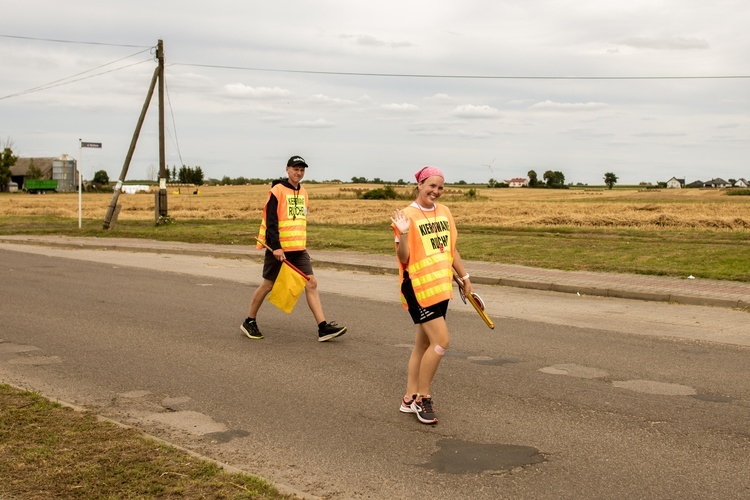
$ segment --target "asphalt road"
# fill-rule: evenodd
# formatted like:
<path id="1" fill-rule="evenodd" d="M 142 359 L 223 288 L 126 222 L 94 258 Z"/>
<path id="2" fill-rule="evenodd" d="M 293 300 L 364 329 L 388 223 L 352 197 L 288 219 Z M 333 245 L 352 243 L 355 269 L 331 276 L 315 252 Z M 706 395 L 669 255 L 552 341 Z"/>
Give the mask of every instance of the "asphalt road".
<path id="1" fill-rule="evenodd" d="M 318 269 L 326 318 L 350 326 L 347 335 L 328 343 L 317 343 L 314 322 L 303 300 L 289 316 L 265 304 L 258 321 L 267 339 L 253 342 L 238 331 L 261 266 L 253 262 L 189 256 L 60 249 L 0 244 L 1 286 L 0 379 L 88 409 L 312 497 L 343 498 L 750 498 L 750 394 L 747 313 L 723 309 L 477 286 L 498 328 L 490 332 L 470 307 L 454 300 L 448 313 L 452 344 L 432 387 L 440 423 L 431 428 L 398 411 L 414 329 L 398 302 L 396 277 Z"/>

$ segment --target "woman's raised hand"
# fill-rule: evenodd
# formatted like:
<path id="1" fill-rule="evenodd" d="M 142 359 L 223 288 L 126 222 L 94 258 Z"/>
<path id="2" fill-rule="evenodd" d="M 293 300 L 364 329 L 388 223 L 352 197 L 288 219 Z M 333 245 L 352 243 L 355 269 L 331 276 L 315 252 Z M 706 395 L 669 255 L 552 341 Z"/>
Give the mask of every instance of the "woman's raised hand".
<path id="1" fill-rule="evenodd" d="M 404 234 L 408 232 L 410 226 L 410 222 L 408 218 L 404 214 L 403 210 L 395 210 L 394 215 L 391 220 L 401 234 Z"/>

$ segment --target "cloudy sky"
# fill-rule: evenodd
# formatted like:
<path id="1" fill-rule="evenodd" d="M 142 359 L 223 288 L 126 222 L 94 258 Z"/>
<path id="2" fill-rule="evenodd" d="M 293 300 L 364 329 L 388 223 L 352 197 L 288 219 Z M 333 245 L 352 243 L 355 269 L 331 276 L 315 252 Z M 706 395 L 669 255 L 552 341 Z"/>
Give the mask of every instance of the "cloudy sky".
<path id="1" fill-rule="evenodd" d="M 673 176 L 689 181 L 750 176 L 750 3 L 744 0 L 429 0 L 363 2 L 352 0 L 276 0 L 272 2 L 168 0 L 92 1 L 28 0 L 4 4 L 0 41 L 0 139 L 22 157 L 80 155 L 79 140 L 103 143 L 103 149 L 82 149 L 84 178 L 103 168 L 113 178 L 119 177 L 156 64 L 152 48 L 163 39 L 166 59 L 166 165 L 201 166 L 206 177 L 278 177 L 290 155 L 303 155 L 310 165 L 308 179 L 349 181 L 352 177 L 413 180 L 413 173 L 426 164 L 442 167 L 448 181 L 487 182 L 559 169 L 571 183 L 601 184 L 604 172 L 613 172 L 625 183 L 666 181 Z M 143 179 L 158 168 L 158 116 L 155 95 L 126 179 Z"/>

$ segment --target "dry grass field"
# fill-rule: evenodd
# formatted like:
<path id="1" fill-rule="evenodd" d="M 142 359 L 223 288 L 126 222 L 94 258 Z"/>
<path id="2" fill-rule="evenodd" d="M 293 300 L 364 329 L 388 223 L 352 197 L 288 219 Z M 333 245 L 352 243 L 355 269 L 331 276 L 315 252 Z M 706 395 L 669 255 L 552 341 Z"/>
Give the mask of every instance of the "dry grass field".
<path id="1" fill-rule="evenodd" d="M 494 227 L 579 227 L 661 229 L 706 229 L 734 231 L 750 231 L 750 196 L 727 196 L 725 190 L 684 189 L 680 190 L 592 189 L 549 190 L 545 189 L 478 189 L 476 199 L 465 196 L 470 188 L 448 186 L 442 199 L 451 209 L 459 225 Z M 195 188 L 169 188 L 168 193 L 168 212 L 175 220 L 188 219 L 223 220 L 241 219 L 258 220 L 267 195 L 268 186 L 214 186 L 199 188 L 199 193 L 194 195 Z M 371 224 L 388 221 L 392 211 L 405 205 L 407 201 L 357 199 L 355 191 L 381 187 L 374 185 L 352 185 L 308 184 L 307 188 L 311 196 L 309 222 L 348 225 Z M 78 218 L 78 193 L 57 193 L 38 195 L 5 193 L 0 198 L 0 216 L 53 216 Z M 123 206 L 118 220 L 154 220 L 154 193 L 121 194 L 117 202 Z M 112 197 L 111 193 L 98 194 L 82 193 L 82 215 L 84 219 L 103 220 Z M 407 196 L 411 188 L 405 187 L 396 189 Z"/>

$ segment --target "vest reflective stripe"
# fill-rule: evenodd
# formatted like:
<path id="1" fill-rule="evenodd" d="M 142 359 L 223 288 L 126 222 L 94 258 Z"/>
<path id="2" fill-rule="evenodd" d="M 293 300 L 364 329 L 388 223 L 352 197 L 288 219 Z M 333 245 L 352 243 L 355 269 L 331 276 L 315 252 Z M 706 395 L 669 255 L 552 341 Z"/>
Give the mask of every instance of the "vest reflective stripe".
<path id="1" fill-rule="evenodd" d="M 278 221 L 279 239 L 282 249 L 286 251 L 297 251 L 306 249 L 306 230 L 307 192 L 301 187 L 299 191 L 292 190 L 281 184 L 276 184 L 269 192 L 269 196 L 274 195 L 278 202 L 277 217 Z M 263 216 L 258 237 L 260 241 L 255 247 L 263 249 L 266 242 L 266 233 L 267 229 L 266 220 L 266 203 L 264 207 Z"/>
<path id="2" fill-rule="evenodd" d="M 301 224 L 298 217 L 296 220 L 290 221 L 279 221 L 279 236 L 281 247 L 286 251 L 304 250 L 306 247 L 306 225 L 303 219 Z"/>
<path id="3" fill-rule="evenodd" d="M 452 298 L 452 258 L 448 258 L 447 252 L 438 257 L 433 258 L 429 257 L 417 263 L 413 266 L 408 267 L 415 295 L 419 303 L 423 305 L 431 305 Z"/>
<path id="4" fill-rule="evenodd" d="M 433 212 L 422 214 L 420 210 L 408 206 L 404 211 L 411 221 L 411 226 L 407 237 L 410 249 L 410 258 L 407 268 L 417 300 L 422 307 L 428 307 L 453 297 L 452 278 L 452 271 L 453 255 L 455 251 L 456 232 L 454 222 L 449 210 L 445 207 L 438 205 L 437 213 Z M 438 243 L 444 243 L 444 252 L 438 249 Z M 404 308 L 408 308 L 405 299 L 402 294 L 401 298 Z M 438 229 L 437 233 L 433 232 L 436 220 Z M 430 218 L 429 214 L 435 214 L 437 218 Z M 400 275 L 403 280 L 403 267 Z"/>

